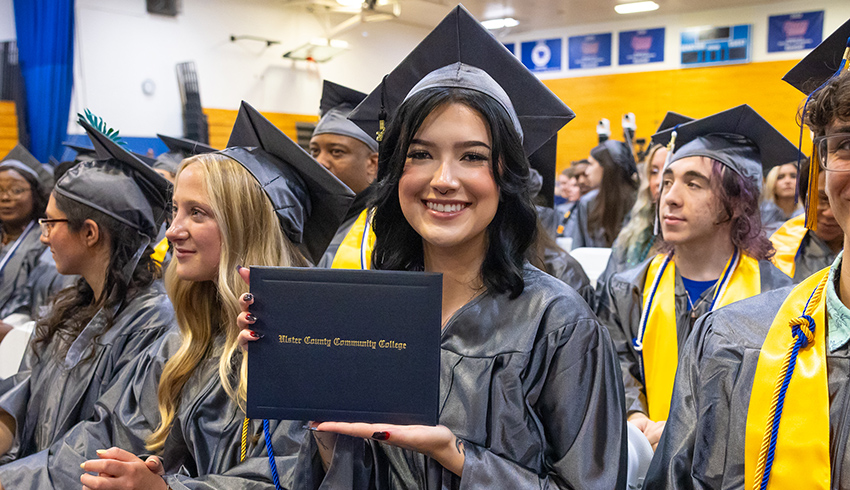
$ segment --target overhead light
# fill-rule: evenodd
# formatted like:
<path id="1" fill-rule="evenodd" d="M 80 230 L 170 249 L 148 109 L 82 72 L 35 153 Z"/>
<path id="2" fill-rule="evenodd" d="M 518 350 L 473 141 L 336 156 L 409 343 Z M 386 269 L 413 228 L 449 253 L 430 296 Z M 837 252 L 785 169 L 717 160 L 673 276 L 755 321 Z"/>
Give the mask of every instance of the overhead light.
<path id="1" fill-rule="evenodd" d="M 514 27 L 518 25 L 520 21 L 510 17 L 502 18 L 486 20 L 480 23 L 487 29 L 493 30 L 498 29 L 509 27 Z"/>
<path id="2" fill-rule="evenodd" d="M 359 7 L 363 2 L 363 0 L 336 0 L 337 3 L 342 6 L 347 7 Z"/>
<path id="3" fill-rule="evenodd" d="M 620 14 L 625 14 L 654 11 L 658 9 L 659 5 L 653 1 L 641 1 L 637 2 L 619 4 L 614 7 L 616 12 Z"/>
<path id="4" fill-rule="evenodd" d="M 284 54 L 283 57 L 298 60 L 308 60 L 318 62 L 324 62 L 329 60 L 337 54 L 347 49 L 350 45 L 345 41 L 336 39 L 318 38 L 313 38 L 308 43 L 299 47 Z"/>

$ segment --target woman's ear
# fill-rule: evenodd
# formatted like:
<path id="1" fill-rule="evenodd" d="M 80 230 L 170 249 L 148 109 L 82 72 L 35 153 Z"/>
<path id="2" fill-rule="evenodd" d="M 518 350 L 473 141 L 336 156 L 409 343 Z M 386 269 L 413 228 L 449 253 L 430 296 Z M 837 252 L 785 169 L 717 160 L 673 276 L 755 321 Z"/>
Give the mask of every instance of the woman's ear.
<path id="1" fill-rule="evenodd" d="M 97 223 L 90 219 L 86 219 L 83 224 L 80 232 L 86 245 L 91 248 L 96 246 L 100 243 L 102 236 L 102 232 Z"/>

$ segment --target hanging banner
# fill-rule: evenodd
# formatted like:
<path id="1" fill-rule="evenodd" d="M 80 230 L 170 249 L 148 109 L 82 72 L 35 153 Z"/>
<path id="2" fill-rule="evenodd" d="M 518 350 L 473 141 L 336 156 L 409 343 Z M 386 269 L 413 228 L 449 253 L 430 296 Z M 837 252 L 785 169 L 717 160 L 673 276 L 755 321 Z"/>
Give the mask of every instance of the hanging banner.
<path id="1" fill-rule="evenodd" d="M 619 65 L 623 65 L 642 64 L 660 62 L 664 62 L 664 46 L 665 28 L 657 28 L 655 29 L 632 31 L 624 31 L 619 33 Z"/>
<path id="2" fill-rule="evenodd" d="M 569 69 L 584 69 L 611 66 L 612 50 L 612 33 L 604 33 L 595 35 L 575 36 L 569 38 Z"/>
<path id="3" fill-rule="evenodd" d="M 778 52 L 804 50 L 811 49 L 820 44 L 822 40 L 823 30 L 824 10 L 811 12 L 772 16 L 768 19 L 768 52 Z"/>
<path id="4" fill-rule="evenodd" d="M 505 43 L 504 45 L 511 53 L 515 55 L 516 54 L 515 49 L 515 43 Z"/>
<path id="5" fill-rule="evenodd" d="M 748 62 L 750 58 L 751 45 L 750 32 L 750 24 L 724 27 L 701 27 L 684 30 L 681 34 L 681 64 L 686 67 L 695 66 L 708 66 Z"/>
<path id="6" fill-rule="evenodd" d="M 562 67 L 562 38 L 551 39 L 534 41 L 522 42 L 520 47 L 521 51 L 521 61 L 528 69 L 534 72 L 561 71 Z"/>

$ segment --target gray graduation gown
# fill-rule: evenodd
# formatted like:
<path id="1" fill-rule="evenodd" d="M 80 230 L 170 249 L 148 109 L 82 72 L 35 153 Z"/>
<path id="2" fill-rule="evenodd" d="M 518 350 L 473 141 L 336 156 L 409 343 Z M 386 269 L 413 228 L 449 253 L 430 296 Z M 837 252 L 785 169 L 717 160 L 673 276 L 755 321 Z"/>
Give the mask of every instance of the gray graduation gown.
<path id="1" fill-rule="evenodd" d="M 832 252 L 828 245 L 812 231 L 807 231 L 802 240 L 795 259 L 795 271 L 792 283 L 797 284 L 821 269 L 831 266 L 836 258 L 837 254 Z"/>
<path id="2" fill-rule="evenodd" d="M 465 442 L 466 456 L 462 480 L 423 455 L 369 440 L 339 436 L 328 474 L 323 475 L 313 437 L 308 437 L 301 453 L 294 487 L 300 489 L 449 489 L 466 488 L 535 489 L 544 488 L 625 489 L 627 447 L 622 387 L 615 354 L 607 334 L 581 298 L 563 283 L 532 267 L 525 266 L 525 291 L 513 301 L 505 294 L 485 293 L 458 310 L 443 330 L 442 337 L 439 421 Z"/>
<path id="3" fill-rule="evenodd" d="M 592 190 L 580 198 L 578 202 L 573 209 L 566 225 L 562 236 L 572 238 L 572 248 L 589 247 L 607 247 L 604 238 L 603 230 L 599 229 L 594 235 L 591 235 L 588 229 L 588 216 L 590 208 L 598 195 L 599 190 Z"/>
<path id="4" fill-rule="evenodd" d="M 600 320 L 608 329 L 618 353 L 625 388 L 627 413 L 639 412 L 648 413 L 648 407 L 639 362 L 639 353 L 635 350 L 632 340 L 637 337 L 643 305 L 643 294 L 648 268 L 653 256 L 637 267 L 614 275 L 607 281 L 598 297 L 597 314 Z M 689 311 L 688 295 L 677 269 L 676 273 L 675 296 L 678 350 L 682 352 L 683 346 L 688 337 L 697 318 L 707 312 L 716 287 L 712 286 L 701 295 L 693 310 Z M 761 279 L 761 291 L 764 292 L 790 285 L 791 280 L 768 261 L 758 261 Z"/>
<path id="5" fill-rule="evenodd" d="M 21 289 L 25 286 L 30 275 L 38 264 L 43 252 L 48 248 L 40 242 L 40 227 L 35 223 L 28 234 L 24 237 L 13 255 L 9 259 L 0 276 L 0 312 L 6 311 L 9 304 L 15 292 Z M 0 248 L 0 260 L 11 250 L 14 241 Z M 0 318 L 7 316 L 3 314 Z"/>
<path id="6" fill-rule="evenodd" d="M 31 344 L 25 353 L 18 374 L 0 382 L 0 408 L 10 414 L 16 420 L 16 439 L 11 450 L 0 458 L 0 464 L 44 450 L 59 439 L 75 424 L 92 416 L 97 399 L 116 381 L 122 369 L 174 324 L 174 312 L 160 281 L 156 281 L 125 302 L 118 312 L 110 329 L 104 332 L 101 317 L 95 317 L 80 334 L 74 346 L 84 347 L 76 356 L 73 345 L 66 357 L 57 360 L 58 341 L 51 341 L 39 349 L 40 353 L 36 355 Z M 1 478 L 4 488 L 11 488 Z"/>
<path id="7" fill-rule="evenodd" d="M 694 333 L 681 352 L 669 418 L 645 481 L 646 488 L 671 489 L 722 489 L 743 488 L 746 421 L 750 395 L 760 350 L 773 319 L 791 289 L 785 288 L 735 303 L 701 318 L 694 328 Z M 829 444 L 832 488 L 850 488 L 850 440 L 850 346 L 846 345 L 831 353 L 827 352 L 830 440 Z"/>
<path id="8" fill-rule="evenodd" d="M 0 320 L 12 314 L 24 314 L 35 320 L 40 314 L 42 309 L 47 307 L 53 296 L 62 289 L 73 284 L 79 276 L 69 276 L 58 274 L 50 249 L 45 247 L 36 264 L 29 275 L 25 284 L 14 291 L 12 295 L 0 311 Z"/>
<path id="9" fill-rule="evenodd" d="M 227 395 L 219 382 L 217 354 L 201 362 L 184 387 L 173 427 L 161 455 L 166 473 L 165 480 L 172 489 L 273 489 L 261 420 L 250 420 L 246 461 L 240 463 L 240 443 L 244 413 Z M 159 424 L 157 389 L 164 364 L 180 348 L 180 333 L 174 328 L 141 354 L 122 374 L 115 384 L 98 400 L 94 417 L 89 421 L 78 424 L 48 449 L 31 456 L 0 467 L 0 482 L 7 489 L 80 488 L 81 463 L 90 459 L 97 459 L 96 450 L 116 446 L 138 455 L 149 454 L 143 444 Z M 286 422 L 270 421 L 270 429 L 277 468 L 283 488 L 291 488 L 292 469 L 300 446 L 305 435 L 304 422 Z"/>

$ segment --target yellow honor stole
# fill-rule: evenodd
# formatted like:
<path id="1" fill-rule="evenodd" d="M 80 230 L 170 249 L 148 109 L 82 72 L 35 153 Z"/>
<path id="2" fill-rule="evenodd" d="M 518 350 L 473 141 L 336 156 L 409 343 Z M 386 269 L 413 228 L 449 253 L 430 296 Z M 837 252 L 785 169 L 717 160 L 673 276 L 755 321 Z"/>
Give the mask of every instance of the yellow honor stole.
<path id="1" fill-rule="evenodd" d="M 332 269 L 359 269 L 368 270 L 371 266 L 371 254 L 374 247 L 375 240 L 375 236 L 371 228 L 372 210 L 367 209 L 360 214 L 340 245 L 334 257 L 332 264 Z"/>
<path id="2" fill-rule="evenodd" d="M 751 392 L 746 425 L 745 448 L 745 489 L 771 489 L 828 489 L 830 485 L 829 422 L 829 398 L 827 381 L 825 301 L 829 267 L 809 277 L 794 288 L 782 305 L 773 321 L 761 349 Z"/>
<path id="3" fill-rule="evenodd" d="M 802 214 L 787 221 L 775 232 L 771 235 L 770 240 L 775 248 L 776 252 L 772 260 L 775 266 L 788 276 L 793 278 L 795 273 L 795 260 L 803 239 L 807 231 L 805 214 Z"/>
<path id="4" fill-rule="evenodd" d="M 634 347 L 641 355 L 641 368 L 648 404 L 649 418 L 655 421 L 667 420 L 669 412 L 678 360 L 677 319 L 675 301 L 675 265 L 672 259 L 673 253 L 657 255 L 651 262 L 648 269 L 643 294 L 643 307 L 637 338 L 633 339 Z M 758 260 L 742 253 L 736 248 L 726 265 L 716 286 L 709 311 L 760 293 L 760 278 Z"/>
<path id="5" fill-rule="evenodd" d="M 169 243 L 167 239 L 163 238 L 154 248 L 151 258 L 158 263 L 162 264 L 166 256 L 169 247 Z"/>

